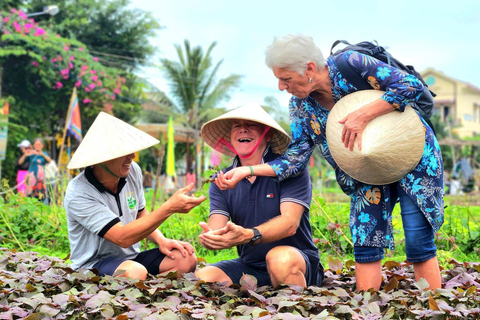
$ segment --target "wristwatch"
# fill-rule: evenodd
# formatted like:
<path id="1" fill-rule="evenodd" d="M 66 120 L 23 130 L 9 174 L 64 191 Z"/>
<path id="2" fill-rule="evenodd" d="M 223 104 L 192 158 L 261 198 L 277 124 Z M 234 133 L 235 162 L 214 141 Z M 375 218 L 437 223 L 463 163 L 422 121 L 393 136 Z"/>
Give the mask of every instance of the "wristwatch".
<path id="1" fill-rule="evenodd" d="M 262 238 L 262 236 L 258 230 L 259 229 L 253 228 L 252 228 L 254 235 L 248 244 L 252 246 L 254 246 L 260 243 Z"/>

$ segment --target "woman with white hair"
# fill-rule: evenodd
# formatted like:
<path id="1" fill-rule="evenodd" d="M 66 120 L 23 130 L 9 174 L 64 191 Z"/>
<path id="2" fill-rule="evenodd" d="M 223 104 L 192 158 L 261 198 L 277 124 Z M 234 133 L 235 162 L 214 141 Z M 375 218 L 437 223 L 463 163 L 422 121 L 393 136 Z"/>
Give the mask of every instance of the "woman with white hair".
<path id="1" fill-rule="evenodd" d="M 280 181 L 297 174 L 305 168 L 316 145 L 335 170 L 337 181 L 345 193 L 351 197 L 350 222 L 356 265 L 357 290 L 379 289 L 382 281 L 381 264 L 384 248 L 394 249 L 392 221 L 392 212 L 396 202 L 400 202 L 405 239 L 407 260 L 413 263 L 416 279 L 425 278 L 433 289 L 442 287 L 434 236 L 443 223 L 443 164 L 438 143 L 431 128 L 422 120 L 425 135 L 423 155 L 415 168 L 404 173 L 403 177 L 394 183 L 371 185 L 354 179 L 338 166 L 331 153 L 326 136 L 327 117 L 340 99 L 359 90 L 338 69 L 336 59 L 342 59 L 374 89 L 384 91 L 380 98 L 371 102 L 348 114 L 338 122 L 344 125 L 341 137 L 345 148 L 354 149 L 356 139 L 358 150 L 362 147 L 362 133 L 369 122 L 378 117 L 393 112 L 403 112 L 408 103 L 416 101 L 423 91 L 423 84 L 415 77 L 374 58 L 355 51 L 348 51 L 335 58 L 325 59 L 311 37 L 300 35 L 290 35 L 276 39 L 266 50 L 266 62 L 278 80 L 278 88 L 292 94 L 289 105 L 292 134 L 292 142 L 286 152 L 276 160 L 253 167 L 254 175 L 276 177 Z M 224 174 L 220 173 L 215 183 L 224 189 L 233 188 L 239 181 L 252 174 L 249 167 L 238 167 Z"/>

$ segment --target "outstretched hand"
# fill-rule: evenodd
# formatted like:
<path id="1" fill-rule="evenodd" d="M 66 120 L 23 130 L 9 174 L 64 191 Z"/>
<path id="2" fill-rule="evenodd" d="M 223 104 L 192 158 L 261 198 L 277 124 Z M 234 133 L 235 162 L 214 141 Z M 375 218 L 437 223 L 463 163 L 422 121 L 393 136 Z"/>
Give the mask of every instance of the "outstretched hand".
<path id="1" fill-rule="evenodd" d="M 188 213 L 191 209 L 195 207 L 201 203 L 207 198 L 203 195 L 199 197 L 193 196 L 189 196 L 188 194 L 193 188 L 194 184 L 192 183 L 185 187 L 180 189 L 167 200 L 164 204 L 169 211 L 173 213 Z"/>

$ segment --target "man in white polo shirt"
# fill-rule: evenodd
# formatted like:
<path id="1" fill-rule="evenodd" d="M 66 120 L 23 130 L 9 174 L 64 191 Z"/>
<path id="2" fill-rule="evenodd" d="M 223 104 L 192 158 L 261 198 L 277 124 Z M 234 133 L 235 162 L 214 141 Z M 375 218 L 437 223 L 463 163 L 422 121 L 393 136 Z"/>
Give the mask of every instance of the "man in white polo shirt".
<path id="1" fill-rule="evenodd" d="M 72 268 L 76 269 L 85 268 L 97 268 L 100 275 L 116 275 L 144 280 L 148 273 L 155 274 L 176 270 L 181 274 L 194 271 L 196 267 L 196 258 L 192 245 L 186 242 L 168 239 L 157 229 L 172 213 L 186 213 L 206 199 L 187 195 L 194 185 L 180 189 L 167 201 L 150 213 L 147 210 L 142 185 L 142 176 L 140 167 L 133 161 L 134 153 L 160 143 L 157 139 L 114 117 L 102 112 L 97 117 L 68 165 L 69 169 L 86 168 L 68 184 L 64 201 L 66 210 L 71 253 Z M 140 252 L 140 241 L 145 238 L 157 244 L 159 248 Z"/>

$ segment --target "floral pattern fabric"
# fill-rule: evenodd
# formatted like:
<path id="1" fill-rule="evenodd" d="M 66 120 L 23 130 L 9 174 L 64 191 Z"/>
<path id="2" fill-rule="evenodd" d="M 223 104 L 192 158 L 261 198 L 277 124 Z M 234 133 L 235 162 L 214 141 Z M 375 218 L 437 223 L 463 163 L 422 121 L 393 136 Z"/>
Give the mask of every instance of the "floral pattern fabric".
<path id="1" fill-rule="evenodd" d="M 422 119 L 425 129 L 425 148 L 419 164 L 403 178 L 395 183 L 377 186 L 365 184 L 355 180 L 339 168 L 331 155 L 326 138 L 326 125 L 329 111 L 310 96 L 303 99 L 292 96 L 289 107 L 292 136 L 292 141 L 287 151 L 280 157 L 268 163 L 275 171 L 279 181 L 296 175 L 305 168 L 315 147 L 317 147 L 330 165 L 334 168 L 337 181 L 344 192 L 351 197 L 350 226 L 354 246 L 384 247 L 394 249 L 392 221 L 392 211 L 398 199 L 397 188 L 402 188 L 418 206 L 436 233 L 443 223 L 443 164 L 439 145 L 432 130 Z M 351 50 L 341 55 L 374 89 L 386 91 L 381 98 L 390 103 L 399 111 L 403 111 L 408 103 L 417 100 L 423 89 L 422 83 L 415 77 L 369 56 Z M 331 57 L 326 60 L 332 87 L 332 94 L 335 102 L 350 93 L 358 90 L 344 78 Z"/>

